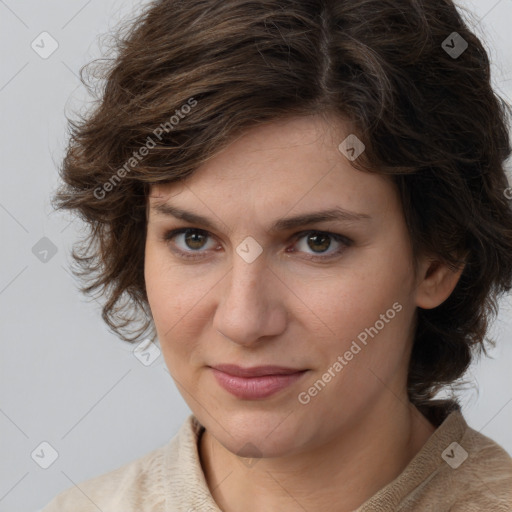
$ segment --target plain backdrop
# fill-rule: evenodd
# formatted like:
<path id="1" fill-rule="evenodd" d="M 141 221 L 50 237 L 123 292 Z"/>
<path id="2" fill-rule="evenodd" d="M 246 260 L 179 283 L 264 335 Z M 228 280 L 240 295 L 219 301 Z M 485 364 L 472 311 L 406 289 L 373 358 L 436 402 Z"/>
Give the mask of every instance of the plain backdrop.
<path id="1" fill-rule="evenodd" d="M 81 296 L 69 271 L 71 245 L 80 232 L 81 224 L 60 213 L 52 213 L 49 198 L 57 183 L 57 170 L 66 142 L 66 115 L 80 108 L 88 97 L 77 76 L 81 66 L 100 55 L 99 38 L 141 2 L 114 0 L 25 0 L 0 0 L 0 136 L 2 185 L 0 189 L 1 260 L 0 285 L 1 350 L 0 361 L 0 511 L 33 512 L 42 508 L 59 492 L 73 484 L 104 473 L 145 454 L 167 442 L 174 435 L 190 412 L 167 371 L 161 356 L 147 367 L 133 354 L 133 346 L 116 338 L 101 321 L 99 303 Z M 476 385 L 462 394 L 465 417 L 471 426 L 497 441 L 512 454 L 512 301 L 506 297 L 492 331 L 499 345 L 467 374 Z M 512 0 L 478 0 L 459 2 L 474 12 L 473 28 L 484 41 L 493 63 L 493 81 L 499 93 L 510 103 L 512 96 Z M 58 43 L 58 47 L 47 59 L 40 55 L 51 51 Z"/>

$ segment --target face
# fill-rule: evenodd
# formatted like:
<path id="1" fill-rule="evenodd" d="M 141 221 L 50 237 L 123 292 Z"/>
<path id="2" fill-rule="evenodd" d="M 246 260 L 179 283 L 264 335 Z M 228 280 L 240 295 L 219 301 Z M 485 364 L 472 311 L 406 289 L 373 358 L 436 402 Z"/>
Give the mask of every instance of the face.
<path id="1" fill-rule="evenodd" d="M 397 191 L 390 178 L 356 170 L 337 147 L 350 133 L 343 121 L 315 116 L 286 119 L 249 130 L 183 182 L 152 187 L 148 203 L 148 223 L 145 259 L 145 275 L 148 298 L 165 362 L 188 406 L 209 432 L 229 451 L 252 457 L 246 442 L 256 446 L 260 455 L 271 457 L 298 453 L 335 437 L 359 423 L 370 410 L 405 393 L 413 321 L 416 308 L 412 251 Z M 229 363 L 245 368 L 270 364 L 305 371 L 294 376 L 276 378 L 270 383 L 288 384 L 267 396 L 233 394 L 220 384 L 212 367 Z M 328 210 L 338 213 L 330 218 L 293 222 L 284 220 Z M 177 209 L 205 218 L 183 218 Z"/>

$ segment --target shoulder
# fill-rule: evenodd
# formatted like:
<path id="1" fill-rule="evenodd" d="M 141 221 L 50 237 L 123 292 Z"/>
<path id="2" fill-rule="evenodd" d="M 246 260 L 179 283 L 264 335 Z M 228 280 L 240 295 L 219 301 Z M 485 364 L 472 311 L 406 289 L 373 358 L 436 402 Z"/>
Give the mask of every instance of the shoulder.
<path id="1" fill-rule="evenodd" d="M 501 446 L 491 439 L 468 426 L 463 436 L 455 448 L 460 452 L 460 467 L 445 467 L 445 473 L 449 478 L 454 492 L 457 496 L 456 503 L 451 510 L 455 512 L 476 512 L 482 510 L 490 510 L 508 512 L 512 512 L 512 458 Z M 452 452 L 445 454 L 445 461 L 447 455 L 451 455 Z"/>
<path id="2" fill-rule="evenodd" d="M 404 506 L 412 499 L 418 511 L 455 512 L 480 512 L 484 510 L 492 510 L 496 512 L 512 512 L 512 458 L 501 446 L 491 439 L 467 425 L 460 410 L 452 413 L 434 434 L 424 454 L 432 461 L 431 465 L 425 464 L 423 468 L 422 481 L 404 501 Z"/>
<path id="3" fill-rule="evenodd" d="M 190 418 L 188 418 L 181 427 L 177 434 L 167 443 L 138 458 L 111 471 L 76 484 L 57 495 L 41 512 L 96 512 L 100 510 L 104 512 L 149 512 L 155 510 L 163 510 L 165 506 L 170 475 L 166 474 L 173 461 L 179 451 L 184 432 L 189 428 Z"/>
<path id="4" fill-rule="evenodd" d="M 447 415 L 441 423 L 437 422 L 438 427 L 413 459 L 397 478 L 379 491 L 359 508 L 358 512 L 432 512 L 480 512 L 485 511 L 512 512 L 512 457 L 496 442 L 468 426 L 460 410 L 456 409 Z"/>
<path id="5" fill-rule="evenodd" d="M 164 453 L 169 446 L 166 445 L 155 450 L 110 472 L 94 477 L 72 486 L 59 494 L 44 508 L 41 512 L 66 512 L 71 509 L 75 512 L 85 512 L 101 510 L 107 512 L 118 510 L 135 510 L 134 506 L 140 502 L 141 498 L 152 494 L 151 487 L 155 485 L 155 479 L 151 477 L 160 471 L 163 464 Z M 158 500 L 157 496 L 153 493 L 154 499 Z"/>

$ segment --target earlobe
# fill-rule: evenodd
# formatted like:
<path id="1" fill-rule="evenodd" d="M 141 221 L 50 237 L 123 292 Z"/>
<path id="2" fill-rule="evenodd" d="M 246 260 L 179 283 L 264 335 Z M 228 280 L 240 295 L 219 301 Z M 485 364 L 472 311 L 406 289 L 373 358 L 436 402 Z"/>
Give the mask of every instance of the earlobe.
<path id="1" fill-rule="evenodd" d="M 452 293 L 461 275 L 465 265 L 461 264 L 458 269 L 454 271 L 445 263 L 439 260 L 427 259 L 421 266 L 421 271 L 419 275 L 420 281 L 416 290 L 416 305 L 421 308 L 426 309 L 432 309 L 443 303 Z"/>

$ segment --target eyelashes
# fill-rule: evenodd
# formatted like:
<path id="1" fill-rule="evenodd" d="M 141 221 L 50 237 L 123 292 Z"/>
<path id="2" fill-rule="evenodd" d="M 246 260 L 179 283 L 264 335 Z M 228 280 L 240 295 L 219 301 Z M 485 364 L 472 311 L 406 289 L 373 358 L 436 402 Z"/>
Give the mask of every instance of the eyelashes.
<path id="1" fill-rule="evenodd" d="M 343 235 L 326 231 L 312 230 L 298 232 L 292 236 L 292 245 L 296 246 L 298 242 L 304 240 L 302 249 L 298 251 L 294 248 L 291 252 L 287 247 L 286 253 L 299 253 L 304 255 L 303 258 L 318 261 L 324 261 L 329 260 L 341 255 L 347 248 L 353 244 L 352 240 Z M 218 250 L 219 244 L 214 241 L 212 234 L 205 230 L 187 227 L 166 231 L 162 237 L 162 241 L 168 246 L 172 253 L 184 259 L 195 260 L 204 259 L 211 250 Z M 307 252 L 307 249 L 311 249 L 307 242 L 313 242 L 313 245 L 318 243 L 322 246 L 320 252 Z M 176 239 L 181 235 L 185 236 L 181 238 L 183 242 L 181 248 L 177 246 Z M 339 245 L 335 250 L 328 252 L 332 247 L 332 241 Z M 212 247 L 208 248 L 208 244 L 201 245 L 209 240 L 213 241 Z M 326 247 L 326 251 L 321 251 Z"/>
<path id="2" fill-rule="evenodd" d="M 210 235 L 207 231 L 196 228 L 181 228 L 168 231 L 164 234 L 163 239 L 169 246 L 172 252 L 182 256 L 186 258 L 192 258 L 196 259 L 199 257 L 204 257 L 197 253 L 203 253 L 206 251 L 190 250 L 186 250 L 180 249 L 175 247 L 174 240 L 176 237 L 182 234 L 188 235 L 192 234 L 194 235 L 198 235 L 202 237 L 209 237 Z"/>

